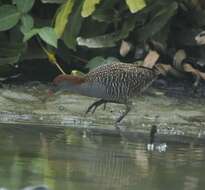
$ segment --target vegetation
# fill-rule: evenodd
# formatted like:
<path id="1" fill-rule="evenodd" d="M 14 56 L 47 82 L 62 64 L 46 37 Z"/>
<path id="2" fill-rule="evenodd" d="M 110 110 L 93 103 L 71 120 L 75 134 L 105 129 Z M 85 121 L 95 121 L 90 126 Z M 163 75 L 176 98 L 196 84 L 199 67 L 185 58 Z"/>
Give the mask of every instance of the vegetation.
<path id="1" fill-rule="evenodd" d="M 203 0 L 108 0 L 0 0 L 0 76 L 10 76 L 12 71 L 28 59 L 44 59 L 46 54 L 49 61 L 55 64 L 59 63 L 66 73 L 68 73 L 75 68 L 85 72 L 101 64 L 106 64 L 111 62 L 116 59 L 128 62 L 134 62 L 138 60 L 143 60 L 148 50 L 147 45 L 159 53 L 161 61 L 166 64 L 173 64 L 172 58 L 179 49 L 183 49 L 186 53 L 185 58 L 189 57 L 193 58 L 197 57 L 200 61 L 194 61 L 194 67 L 202 72 L 204 68 L 203 56 L 204 56 L 204 47 L 197 44 L 194 37 L 203 30 L 205 26 L 205 4 Z M 34 51 L 34 47 L 41 51 Z"/>

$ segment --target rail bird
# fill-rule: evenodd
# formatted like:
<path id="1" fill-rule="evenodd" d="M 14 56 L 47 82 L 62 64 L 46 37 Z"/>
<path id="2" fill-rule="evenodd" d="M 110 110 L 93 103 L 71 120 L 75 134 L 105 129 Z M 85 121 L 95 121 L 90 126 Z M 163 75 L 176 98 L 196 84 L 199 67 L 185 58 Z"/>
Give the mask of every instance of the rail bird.
<path id="1" fill-rule="evenodd" d="M 80 94 L 86 96 L 94 97 L 99 99 L 89 106 L 86 112 L 86 114 L 89 112 L 95 112 L 96 108 L 101 105 L 107 103 L 111 103 L 124 104 L 126 107 L 125 111 L 116 119 L 116 124 L 120 122 L 128 113 L 131 109 L 132 101 L 133 98 L 140 95 L 144 90 L 148 88 L 155 79 L 157 79 L 158 75 L 161 74 L 161 69 L 157 63 L 152 69 L 134 64 L 120 63 L 113 63 L 100 66 L 91 71 L 84 76 L 60 75 L 55 78 L 53 82 L 57 88 L 56 90 L 64 91 L 68 91 L 72 93 Z"/>

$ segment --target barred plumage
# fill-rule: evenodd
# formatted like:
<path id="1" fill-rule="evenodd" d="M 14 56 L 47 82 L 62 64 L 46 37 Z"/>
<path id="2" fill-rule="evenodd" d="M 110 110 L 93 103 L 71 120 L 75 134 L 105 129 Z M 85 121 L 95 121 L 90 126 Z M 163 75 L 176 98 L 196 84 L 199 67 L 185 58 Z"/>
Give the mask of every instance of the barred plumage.
<path id="1" fill-rule="evenodd" d="M 114 63 L 116 64 L 104 65 L 98 67 L 90 72 L 85 76 L 86 80 L 90 82 L 90 84 L 94 83 L 98 83 L 106 88 L 106 92 L 105 97 L 100 97 L 108 100 L 113 101 L 126 102 L 126 101 L 144 91 L 152 82 L 152 81 L 156 79 L 157 75 L 157 74 L 154 70 L 140 66 L 134 65 L 135 64 L 130 64 Z"/>
<path id="2" fill-rule="evenodd" d="M 103 65 L 91 71 L 83 77 L 76 77 L 68 75 L 62 75 L 58 76 L 54 79 L 54 83 L 62 90 L 70 91 L 71 92 L 93 97 L 101 98 L 100 100 L 93 103 L 88 109 L 86 113 L 90 112 L 90 111 L 94 112 L 97 107 L 104 103 L 111 102 L 125 104 L 126 106 L 126 111 L 122 116 L 118 118 L 116 122 L 120 122 L 124 117 L 131 109 L 131 102 L 133 97 L 137 96 L 147 88 L 157 77 L 159 73 L 157 69 L 150 69 L 142 66 L 138 66 L 133 64 L 117 63 L 112 63 L 114 64 Z"/>

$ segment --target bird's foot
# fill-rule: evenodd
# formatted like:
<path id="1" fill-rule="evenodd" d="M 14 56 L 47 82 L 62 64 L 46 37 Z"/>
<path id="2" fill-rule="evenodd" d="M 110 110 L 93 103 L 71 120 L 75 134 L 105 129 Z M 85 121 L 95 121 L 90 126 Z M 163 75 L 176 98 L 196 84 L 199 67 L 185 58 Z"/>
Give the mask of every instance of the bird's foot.
<path id="1" fill-rule="evenodd" d="M 93 114 L 97 108 L 97 104 L 96 106 L 94 102 L 93 104 L 89 106 L 85 113 L 86 116 L 90 111 L 92 114 Z"/>
<path id="2" fill-rule="evenodd" d="M 85 113 L 85 115 L 89 113 L 90 112 L 93 114 L 97 108 L 98 107 L 103 104 L 104 104 L 104 106 L 105 108 L 105 104 L 108 102 L 102 99 L 100 100 L 99 100 L 95 102 L 89 106 Z"/>
<path id="3" fill-rule="evenodd" d="M 122 126 L 120 126 L 120 124 L 123 118 L 128 114 L 131 109 L 131 103 L 127 104 L 125 104 L 126 106 L 126 110 L 119 116 L 115 122 L 115 126 L 116 130 L 122 132 L 126 130 L 126 127 Z"/>
<path id="4" fill-rule="evenodd" d="M 120 123 L 125 116 L 129 113 L 131 109 L 131 105 L 130 104 L 126 104 L 126 109 L 117 119 L 115 123 Z"/>
<path id="5" fill-rule="evenodd" d="M 118 122 L 115 122 L 114 126 L 117 131 L 121 131 L 121 127 L 120 127 Z"/>

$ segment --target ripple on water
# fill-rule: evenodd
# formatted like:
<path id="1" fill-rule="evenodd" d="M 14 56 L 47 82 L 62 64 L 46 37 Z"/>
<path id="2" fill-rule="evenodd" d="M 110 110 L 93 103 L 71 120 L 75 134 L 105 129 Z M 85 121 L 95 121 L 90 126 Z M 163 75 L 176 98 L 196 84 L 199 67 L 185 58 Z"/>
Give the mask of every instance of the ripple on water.
<path id="1" fill-rule="evenodd" d="M 14 128 L 5 126 L 1 126 L 0 131 L 0 184 L 9 189 L 20 189 L 24 186 L 35 185 L 46 183 L 50 189 L 77 189 L 96 189 L 100 187 L 102 189 L 126 190 L 133 189 L 152 189 L 161 190 L 186 189 L 189 185 L 194 190 L 203 189 L 205 172 L 204 168 L 205 154 L 205 150 L 202 146 L 191 144 L 185 144 L 167 143 L 168 147 L 166 152 L 152 151 L 147 151 L 146 142 L 142 140 L 137 142 L 128 140 L 124 137 L 112 136 L 95 135 L 89 132 L 85 135 L 82 130 L 58 127 L 54 128 L 44 126 L 19 126 Z"/>

